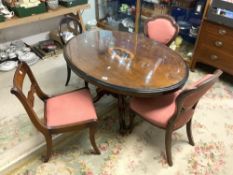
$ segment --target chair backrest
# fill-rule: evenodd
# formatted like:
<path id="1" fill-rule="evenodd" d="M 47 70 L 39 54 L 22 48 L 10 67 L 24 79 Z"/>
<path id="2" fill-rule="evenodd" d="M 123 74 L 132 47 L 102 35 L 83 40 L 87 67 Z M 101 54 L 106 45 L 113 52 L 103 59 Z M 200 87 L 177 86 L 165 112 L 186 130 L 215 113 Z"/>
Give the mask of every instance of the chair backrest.
<path id="1" fill-rule="evenodd" d="M 166 15 L 158 15 L 160 16 L 156 16 L 149 19 L 145 22 L 144 31 L 145 35 L 154 40 L 157 41 L 166 45 L 170 45 L 171 43 L 176 37 L 179 31 L 179 27 L 175 20 L 174 21 L 173 17 Z"/>
<path id="2" fill-rule="evenodd" d="M 64 17 L 60 22 L 59 27 L 59 34 L 60 38 L 64 45 L 65 44 L 67 43 L 67 40 L 64 39 L 64 35 L 63 35 L 64 33 L 62 32 L 70 32 L 70 34 L 76 35 L 81 34 L 83 30 L 82 31 L 82 27 L 80 23 L 77 18 L 76 18 L 72 16 L 68 16 Z"/>
<path id="3" fill-rule="evenodd" d="M 32 72 L 29 67 L 25 62 L 20 62 L 22 63 L 19 63 L 18 67 L 14 75 L 13 82 L 13 86 L 11 90 L 11 93 L 15 95 L 17 97 L 24 107 L 29 117 L 32 122 L 37 129 L 42 132 L 46 129 L 46 127 L 43 122 L 39 119 L 36 113 L 33 108 L 34 104 L 34 94 L 35 94 L 43 101 L 47 99 L 48 97 L 40 88 Z M 24 87 L 24 83 L 26 75 L 27 75 L 29 79 L 31 84 L 28 93 L 27 91 L 27 96 L 23 89 Z"/>
<path id="4" fill-rule="evenodd" d="M 185 124 L 190 120 L 194 113 L 195 108 L 200 99 L 214 84 L 218 79 L 222 72 L 221 70 L 216 70 L 214 74 L 209 74 L 204 77 L 200 80 L 192 85 L 188 88 L 184 90 L 177 96 L 176 101 L 177 110 L 176 113 L 171 119 L 174 123 L 174 128 L 176 129 L 181 127 Z"/>

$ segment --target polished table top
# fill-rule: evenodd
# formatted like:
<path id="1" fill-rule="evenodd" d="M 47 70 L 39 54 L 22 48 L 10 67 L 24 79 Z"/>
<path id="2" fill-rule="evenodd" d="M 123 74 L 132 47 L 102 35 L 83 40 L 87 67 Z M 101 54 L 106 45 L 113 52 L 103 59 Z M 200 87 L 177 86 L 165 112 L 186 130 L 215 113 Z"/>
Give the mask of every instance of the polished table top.
<path id="1" fill-rule="evenodd" d="M 86 32 L 77 36 L 68 42 L 64 50 L 64 55 L 68 64 L 74 72 L 87 81 L 107 90 L 125 95 L 146 96 L 151 96 L 159 93 L 166 92 L 178 89 L 184 85 L 188 77 L 188 67 L 180 55 L 164 45 L 145 37 L 141 34 L 135 34 L 116 31 L 108 31 L 102 30 L 100 31 L 96 31 Z"/>

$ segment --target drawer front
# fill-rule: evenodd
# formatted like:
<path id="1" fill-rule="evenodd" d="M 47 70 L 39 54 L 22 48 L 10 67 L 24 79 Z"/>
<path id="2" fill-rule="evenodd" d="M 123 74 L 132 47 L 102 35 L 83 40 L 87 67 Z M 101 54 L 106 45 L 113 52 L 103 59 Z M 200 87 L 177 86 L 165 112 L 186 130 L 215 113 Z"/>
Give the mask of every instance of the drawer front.
<path id="1" fill-rule="evenodd" d="M 204 20 L 202 28 L 203 32 L 208 33 L 210 33 L 218 37 L 222 37 L 220 38 L 227 40 L 231 40 L 233 43 L 233 29 L 226 27 L 221 25 L 215 24 L 211 22 Z"/>
<path id="2" fill-rule="evenodd" d="M 204 33 L 200 39 L 200 42 L 198 42 L 202 45 L 201 46 L 205 45 L 212 48 L 213 49 L 217 51 L 221 51 L 226 53 L 227 54 L 233 55 L 233 41 L 229 40 L 229 39 L 227 40 L 222 37 L 219 37 L 210 33 L 205 33 L 205 35 Z"/>
<path id="3" fill-rule="evenodd" d="M 217 68 L 219 68 L 233 75 L 233 55 L 230 55 L 223 52 L 221 52 L 206 45 L 202 45 L 202 46 L 197 48 L 195 56 L 198 62 L 207 63 L 205 64 L 211 65 Z"/>

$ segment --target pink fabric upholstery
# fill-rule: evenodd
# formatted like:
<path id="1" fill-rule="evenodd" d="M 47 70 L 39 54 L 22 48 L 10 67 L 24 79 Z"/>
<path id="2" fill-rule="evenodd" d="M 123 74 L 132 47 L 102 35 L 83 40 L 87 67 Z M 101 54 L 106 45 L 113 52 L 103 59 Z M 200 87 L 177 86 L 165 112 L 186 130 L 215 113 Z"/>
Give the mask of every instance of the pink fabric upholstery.
<path id="1" fill-rule="evenodd" d="M 180 91 L 175 92 L 177 93 L 166 94 L 168 95 L 162 95 L 161 97 L 147 98 L 132 98 L 132 100 L 130 102 L 130 108 L 144 118 L 150 122 L 160 127 L 165 128 L 167 125 L 168 120 L 169 120 L 174 113 L 176 109 L 175 100 L 178 95 L 179 95 Z"/>
<path id="2" fill-rule="evenodd" d="M 67 125 L 78 123 L 82 124 L 97 120 L 97 117 L 90 93 L 87 89 L 83 89 L 58 96 L 48 99 L 46 103 L 46 108 L 45 115 L 47 119 L 47 126 L 49 127 L 53 127 Z"/>
<path id="3" fill-rule="evenodd" d="M 130 102 L 130 108 L 144 118 L 155 125 L 164 128 L 166 128 L 167 124 L 169 120 L 175 112 L 176 108 L 176 102 L 175 104 L 176 97 L 183 91 L 181 90 L 174 93 L 160 96 L 162 97 L 146 98 L 133 98 Z M 194 93 L 185 98 L 183 106 L 186 110 L 181 114 L 180 115 L 175 124 L 174 129 L 176 129 L 182 126 L 188 122 L 193 115 L 195 111 L 191 107 L 200 99 L 203 94 L 205 94 L 209 87 L 207 87 Z M 190 89 L 196 87 L 213 76 L 213 74 L 208 74 L 199 80 L 191 84 L 187 89 Z"/>
<path id="4" fill-rule="evenodd" d="M 154 39 L 154 40 L 164 44 L 167 44 L 171 39 L 174 35 L 176 31 L 176 29 L 174 27 L 171 23 L 171 22 L 166 19 L 162 19 L 164 18 L 160 19 L 157 19 L 153 21 L 149 21 L 147 25 L 148 25 L 148 34 L 149 38 Z"/>

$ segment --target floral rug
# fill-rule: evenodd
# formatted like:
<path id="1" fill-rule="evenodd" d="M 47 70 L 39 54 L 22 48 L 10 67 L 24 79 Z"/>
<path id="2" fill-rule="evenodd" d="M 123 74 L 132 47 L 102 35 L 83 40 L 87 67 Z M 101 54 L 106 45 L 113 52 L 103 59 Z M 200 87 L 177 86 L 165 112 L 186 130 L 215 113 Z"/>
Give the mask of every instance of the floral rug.
<path id="1" fill-rule="evenodd" d="M 233 118 L 232 114 L 233 108 L 233 84 L 232 79 L 227 79 L 223 76 L 205 96 L 201 100 L 195 112 L 193 124 L 193 134 L 195 142 L 195 147 L 188 144 L 185 128 L 180 129 L 173 133 L 172 153 L 174 166 L 170 167 L 166 164 L 164 141 L 165 132 L 138 118 L 135 123 L 135 128 L 131 134 L 124 136 L 119 135 L 118 131 L 117 108 L 115 99 L 111 97 L 104 97 L 97 104 L 97 108 L 99 116 L 99 124 L 96 139 L 98 146 L 101 151 L 101 155 L 95 155 L 91 154 L 92 147 L 89 142 L 87 131 L 83 131 L 65 138 L 63 142 L 55 146 L 53 155 L 51 159 L 48 163 L 43 163 L 40 158 L 40 155 L 36 155 L 22 166 L 10 173 L 13 175 L 126 175 L 130 174 L 139 175 L 166 175 L 170 174 L 179 175 L 185 175 L 189 174 L 194 175 L 224 175 L 233 174 L 233 169 L 232 165 L 233 159 Z M 6 133 L 4 129 L 0 130 L 1 136 L 0 152 L 1 154 L 23 141 L 30 139 L 32 135 L 38 134 L 29 123 L 21 121 L 22 125 Z M 190 72 L 190 76 L 189 81 L 194 81 L 207 73 L 198 69 L 195 73 Z M 1 125 L 7 125 L 11 121 L 7 121 Z M 105 110 L 99 110 L 104 104 Z M 20 113 L 16 118 L 22 118 Z M 74 74 L 72 77 L 74 82 Z"/>

